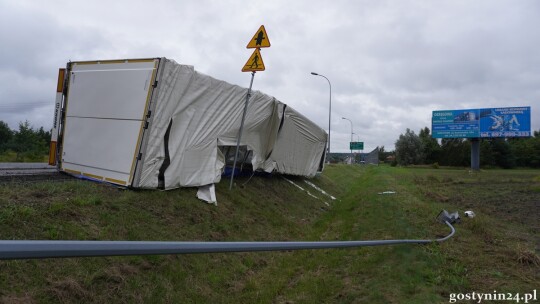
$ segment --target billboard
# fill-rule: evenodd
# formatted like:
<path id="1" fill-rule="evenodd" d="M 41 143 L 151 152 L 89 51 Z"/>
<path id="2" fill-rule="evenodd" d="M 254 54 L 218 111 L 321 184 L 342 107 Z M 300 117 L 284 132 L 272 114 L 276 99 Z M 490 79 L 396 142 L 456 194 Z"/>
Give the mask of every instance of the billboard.
<path id="1" fill-rule="evenodd" d="M 509 107 L 505 108 L 491 108 L 477 109 L 455 110 L 433 111 L 432 120 L 432 137 L 437 138 L 483 138 L 506 137 L 527 137 L 531 136 L 531 122 L 530 107 Z"/>

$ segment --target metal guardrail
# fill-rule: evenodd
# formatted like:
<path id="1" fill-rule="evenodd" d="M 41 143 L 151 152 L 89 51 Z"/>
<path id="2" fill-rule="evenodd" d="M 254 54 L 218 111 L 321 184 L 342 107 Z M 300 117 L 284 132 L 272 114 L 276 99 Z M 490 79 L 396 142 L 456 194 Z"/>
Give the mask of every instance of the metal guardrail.
<path id="1" fill-rule="evenodd" d="M 450 218 L 443 218 L 442 222 L 451 228 L 451 233 L 445 237 L 431 240 L 414 240 L 410 239 L 398 240 L 345 241 L 297 242 L 170 242 L 148 241 L 90 241 L 36 240 L 0 240 L 0 260 L 24 259 L 59 258 L 82 257 L 117 256 L 140 255 L 184 254 L 205 253 L 247 252 L 264 251 L 281 251 L 315 249 L 346 248 L 405 244 L 424 244 L 436 242 L 443 242 L 455 235 L 455 230 L 450 222 L 454 221 Z"/>

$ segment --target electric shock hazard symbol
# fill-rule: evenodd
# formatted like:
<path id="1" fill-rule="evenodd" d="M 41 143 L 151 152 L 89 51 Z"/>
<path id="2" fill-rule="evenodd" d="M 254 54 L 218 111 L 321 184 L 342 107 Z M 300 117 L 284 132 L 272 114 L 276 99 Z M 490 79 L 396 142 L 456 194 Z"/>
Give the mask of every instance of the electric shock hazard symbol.
<path id="1" fill-rule="evenodd" d="M 270 42 L 263 24 L 255 34 L 248 44 L 246 48 L 260 48 L 271 47 Z"/>
<path id="2" fill-rule="evenodd" d="M 242 69 L 242 72 L 257 71 L 264 71 L 265 69 L 264 63 L 260 53 L 259 49 L 255 49 L 255 50 Z"/>

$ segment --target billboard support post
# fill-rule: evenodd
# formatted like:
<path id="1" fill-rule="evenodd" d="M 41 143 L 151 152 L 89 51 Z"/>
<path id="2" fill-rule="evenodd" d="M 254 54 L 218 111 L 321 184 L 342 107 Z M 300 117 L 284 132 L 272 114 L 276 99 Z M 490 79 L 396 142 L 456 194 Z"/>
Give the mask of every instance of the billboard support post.
<path id="1" fill-rule="evenodd" d="M 471 141 L 471 170 L 475 171 L 479 171 L 480 167 L 480 139 L 478 138 L 472 138 Z"/>

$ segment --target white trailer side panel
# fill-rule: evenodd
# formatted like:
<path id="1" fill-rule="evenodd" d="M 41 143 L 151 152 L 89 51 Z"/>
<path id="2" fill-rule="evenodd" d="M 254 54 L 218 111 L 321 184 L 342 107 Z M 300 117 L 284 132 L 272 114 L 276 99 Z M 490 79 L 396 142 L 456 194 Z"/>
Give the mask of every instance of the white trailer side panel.
<path id="1" fill-rule="evenodd" d="M 147 100 L 148 90 L 154 69 L 154 62 L 141 63 L 103 64 L 81 65 L 74 65 L 70 75 L 69 92 L 68 99 L 69 103 L 67 108 L 69 116 L 141 120 L 143 115 L 143 111 Z"/>
<path id="2" fill-rule="evenodd" d="M 61 169 L 69 173 L 84 175 L 93 178 L 123 185 L 130 185 L 145 119 L 147 108 L 158 63 L 157 59 L 146 60 L 73 63 L 70 71 L 62 151 L 62 160 Z"/>

